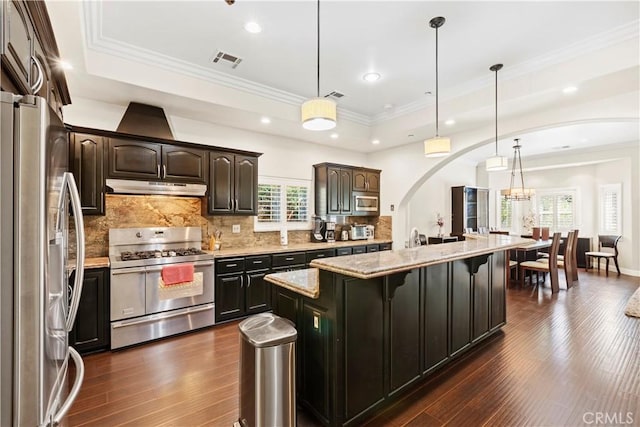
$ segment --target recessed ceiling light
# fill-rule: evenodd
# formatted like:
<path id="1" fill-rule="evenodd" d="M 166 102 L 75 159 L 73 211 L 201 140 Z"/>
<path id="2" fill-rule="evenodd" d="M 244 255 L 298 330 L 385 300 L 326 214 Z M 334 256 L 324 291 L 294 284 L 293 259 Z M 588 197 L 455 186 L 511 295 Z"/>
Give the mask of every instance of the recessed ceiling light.
<path id="1" fill-rule="evenodd" d="M 271 123 L 271 119 L 267 117 L 262 117 L 261 119 L 261 123 L 265 124 L 269 124 Z"/>
<path id="2" fill-rule="evenodd" d="M 567 86 L 569 87 L 565 87 L 562 91 L 564 94 L 568 94 L 575 93 L 578 89 L 577 87 L 573 86 Z"/>
<path id="3" fill-rule="evenodd" d="M 262 30 L 261 26 L 257 23 L 252 21 L 248 22 L 244 25 L 244 29 L 248 32 L 254 34 L 260 33 Z"/>
<path id="4" fill-rule="evenodd" d="M 560 146 L 557 146 L 551 147 L 555 150 L 562 150 L 569 149 L 570 147 L 570 145 L 564 145 Z"/>
<path id="5" fill-rule="evenodd" d="M 376 145 L 380 144 L 380 140 L 376 139 L 375 139 L 370 142 L 375 145 Z"/>
<path id="6" fill-rule="evenodd" d="M 73 68 L 72 64 L 65 60 L 61 60 L 60 59 L 59 64 L 64 70 L 69 70 L 73 69 Z"/>
<path id="7" fill-rule="evenodd" d="M 581 138 L 580 141 L 582 143 L 588 142 L 588 139 L 586 138 Z"/>
<path id="8" fill-rule="evenodd" d="M 339 135 L 336 133 L 332 133 L 330 136 L 330 138 L 336 140 L 334 139 L 338 139 Z"/>
<path id="9" fill-rule="evenodd" d="M 383 106 L 384 110 L 388 111 L 393 109 L 394 108 L 394 104 L 388 103 Z"/>
<path id="10" fill-rule="evenodd" d="M 445 125 L 451 126 L 455 124 L 456 123 L 454 119 L 449 119 L 445 121 Z"/>
<path id="11" fill-rule="evenodd" d="M 371 72 L 370 72 L 363 75 L 363 80 L 364 80 L 368 82 L 374 82 L 380 79 L 381 75 L 379 73 Z"/>

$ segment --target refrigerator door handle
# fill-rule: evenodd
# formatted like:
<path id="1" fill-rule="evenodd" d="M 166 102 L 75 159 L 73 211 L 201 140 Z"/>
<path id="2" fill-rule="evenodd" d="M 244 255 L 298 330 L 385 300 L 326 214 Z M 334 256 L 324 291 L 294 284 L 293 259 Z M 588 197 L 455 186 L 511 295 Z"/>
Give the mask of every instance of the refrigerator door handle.
<path id="1" fill-rule="evenodd" d="M 74 362 L 76 370 L 75 371 L 75 376 L 74 383 L 65 401 L 61 406 L 58 412 L 53 416 L 53 425 L 58 425 L 66 414 L 75 400 L 80 390 L 84 376 L 84 364 L 82 358 L 76 350 L 71 347 L 68 347 L 69 353 Z"/>
<path id="2" fill-rule="evenodd" d="M 77 188 L 73 175 L 69 172 L 65 172 L 63 178 L 64 186 L 68 187 L 74 218 L 76 241 L 76 260 L 75 277 L 72 296 L 69 309 L 66 325 L 67 331 L 71 332 L 75 320 L 82 290 L 84 274 L 85 240 L 83 217 L 79 194 Z"/>

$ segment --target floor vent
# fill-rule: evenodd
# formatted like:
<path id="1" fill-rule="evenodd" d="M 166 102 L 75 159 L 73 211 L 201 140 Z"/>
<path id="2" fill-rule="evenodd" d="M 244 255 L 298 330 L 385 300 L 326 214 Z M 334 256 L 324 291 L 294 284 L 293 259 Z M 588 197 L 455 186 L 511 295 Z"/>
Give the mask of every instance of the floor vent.
<path id="1" fill-rule="evenodd" d="M 217 63 L 221 65 L 225 65 L 229 66 L 234 70 L 242 61 L 242 59 L 228 53 L 222 51 L 218 51 L 212 60 L 213 63 Z"/>
<path id="2" fill-rule="evenodd" d="M 345 96 L 343 93 L 337 91 L 333 91 L 324 96 L 326 97 L 324 98 L 329 98 L 340 99 Z"/>

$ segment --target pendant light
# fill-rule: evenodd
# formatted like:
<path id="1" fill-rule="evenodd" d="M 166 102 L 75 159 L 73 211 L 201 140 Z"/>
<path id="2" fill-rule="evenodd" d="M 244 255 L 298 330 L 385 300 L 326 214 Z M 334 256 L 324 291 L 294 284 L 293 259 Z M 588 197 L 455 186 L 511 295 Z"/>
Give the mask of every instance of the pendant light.
<path id="1" fill-rule="evenodd" d="M 319 131 L 333 129 L 336 125 L 336 111 L 337 107 L 335 102 L 330 99 L 320 97 L 320 0 L 317 0 L 317 92 L 317 96 L 304 102 L 301 107 L 301 117 L 304 129 Z"/>
<path id="2" fill-rule="evenodd" d="M 519 143 L 520 139 L 515 139 L 514 153 L 511 176 L 510 187 L 508 190 L 501 190 L 501 195 L 507 200 L 523 201 L 530 200 L 535 193 L 534 189 L 525 188 L 523 174 L 520 152 L 521 145 Z M 516 167 L 519 167 L 520 185 L 519 187 L 515 186 Z"/>
<path id="3" fill-rule="evenodd" d="M 435 137 L 424 141 L 424 155 L 427 157 L 440 157 L 447 156 L 450 152 L 450 139 L 446 137 L 439 137 L 439 124 L 438 105 L 439 101 L 438 92 L 438 30 L 445 22 L 445 17 L 436 17 L 431 19 L 429 23 L 431 28 L 435 28 L 436 32 L 436 53 L 435 57 L 436 71 L 435 75 L 436 77 L 436 87 L 435 91 L 436 99 L 436 124 L 435 122 L 436 130 Z"/>
<path id="4" fill-rule="evenodd" d="M 498 71 L 503 68 L 503 64 L 496 64 L 492 66 L 491 65 L 490 70 L 495 72 L 495 152 L 494 156 L 490 157 L 486 160 L 486 171 L 497 171 L 506 170 L 508 167 L 508 161 L 507 157 L 498 155 L 498 83 L 497 79 Z"/>

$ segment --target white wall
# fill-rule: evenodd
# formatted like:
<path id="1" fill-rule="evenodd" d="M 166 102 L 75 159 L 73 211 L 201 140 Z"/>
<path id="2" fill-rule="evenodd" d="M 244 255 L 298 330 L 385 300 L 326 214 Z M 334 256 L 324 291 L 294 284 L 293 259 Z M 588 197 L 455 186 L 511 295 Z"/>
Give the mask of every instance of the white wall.
<path id="1" fill-rule="evenodd" d="M 474 186 L 476 181 L 476 164 L 459 159 L 437 172 L 425 182 L 415 193 L 407 205 L 408 213 L 408 223 L 409 229 L 416 227 L 420 233 L 429 236 L 436 236 L 439 231 L 436 221 L 438 212 L 444 219 L 444 232 L 447 236 L 451 231 L 451 186 Z M 409 239 L 407 234 L 403 240 Z"/>

